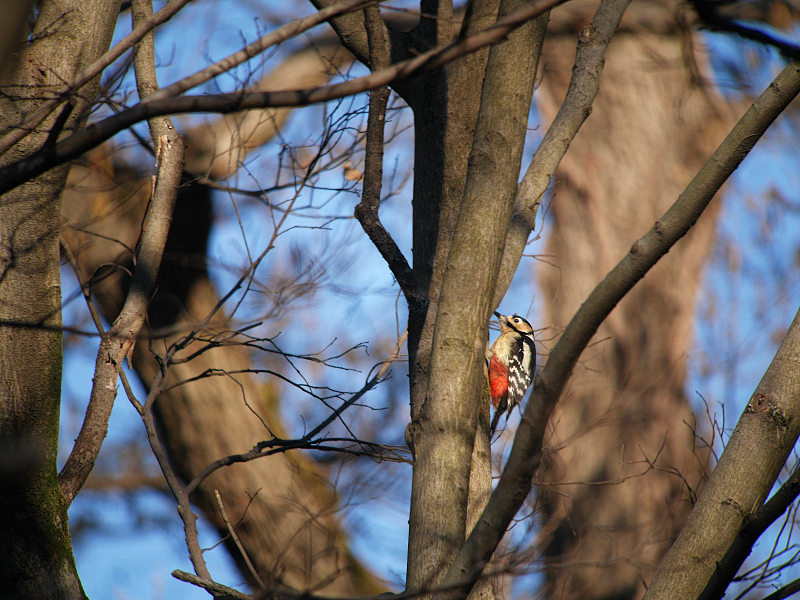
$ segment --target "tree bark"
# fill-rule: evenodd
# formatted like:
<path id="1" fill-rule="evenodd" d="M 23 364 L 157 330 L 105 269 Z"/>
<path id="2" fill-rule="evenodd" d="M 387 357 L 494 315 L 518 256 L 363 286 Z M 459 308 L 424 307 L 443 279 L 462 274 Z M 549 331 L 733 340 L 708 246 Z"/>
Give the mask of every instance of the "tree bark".
<path id="1" fill-rule="evenodd" d="M 645 597 L 650 598 L 700 597 L 735 537 L 764 503 L 800 434 L 800 311 L 798 311 L 773 360 L 744 410 L 708 483 L 679 537 L 665 558 Z M 721 597 L 728 582 L 718 582 L 717 597 Z"/>
<path id="2" fill-rule="evenodd" d="M 487 326 L 504 243 L 513 206 L 533 87 L 547 14 L 513 32 L 506 41 L 492 47 L 486 64 L 479 109 L 468 162 L 463 166 L 466 177 L 462 195 L 452 199 L 458 204 L 454 222 L 446 224 L 450 246 L 445 255 L 436 247 L 437 259 L 446 262 L 439 294 L 430 293 L 431 304 L 438 304 L 431 349 L 430 372 L 424 404 L 416 410 L 415 465 L 412 484 L 411 527 L 409 535 L 409 572 L 416 578 L 415 586 L 431 587 L 440 581 L 472 527 L 466 527 L 470 487 L 474 493 L 480 484 L 491 486 L 489 452 L 483 453 L 488 462 L 472 471 L 471 459 L 475 448 L 488 447 L 487 430 L 478 428 Z M 500 2 L 499 17 L 513 11 L 520 3 Z M 491 588 L 479 588 L 474 595 L 490 595 Z M 450 154 L 441 154 L 444 164 L 450 164 Z M 424 218 L 415 211 L 415 223 Z M 453 514 L 456 506 L 463 514 Z M 440 244 L 443 224 L 440 220 Z"/>
<path id="3" fill-rule="evenodd" d="M 0 439 L 2 443 L 4 485 L 0 486 L 3 543 L 0 558 L 3 564 L 0 585 L 8 598 L 84 598 L 84 593 L 75 568 L 68 525 L 67 507 L 56 480 L 56 460 L 61 387 L 61 305 L 58 239 L 60 216 L 59 198 L 68 169 L 59 167 L 19 187 L 0 198 Z M 42 100 L 108 49 L 119 10 L 119 1 L 42 2 L 30 43 L 12 58 L 13 63 L 2 81 L 3 93 L 0 106 L 5 133 L 42 104 Z M 53 115 L 0 160 L 3 165 L 27 155 L 64 132 L 80 128 L 97 93 L 99 76 L 80 89 L 58 113 Z"/>
<path id="4" fill-rule="evenodd" d="M 540 541 L 546 556 L 548 598 L 637 598 L 685 520 L 706 473 L 706 455 L 694 447 L 695 422 L 683 388 L 696 298 L 702 272 L 714 235 L 714 212 L 703 217 L 690 234 L 625 298 L 603 324 L 579 363 L 553 417 L 548 459 L 539 476 L 540 498 L 544 500 L 545 512 Z M 731 112 L 711 89 L 694 81 L 679 28 L 648 30 L 649 21 L 664 27 L 664 19 L 654 18 L 653 7 L 633 6 L 611 46 L 593 113 L 572 144 L 557 173 L 551 204 L 547 255 L 552 257 L 539 273 L 546 310 L 538 323 L 557 332 L 571 317 L 597 281 L 671 203 L 733 121 Z M 553 115 L 566 87 L 572 34 L 559 36 L 558 29 L 583 20 L 580 4 L 558 17 L 545 48 L 546 70 L 538 105 L 546 117 Z M 702 53 L 691 58 L 705 67 Z"/>

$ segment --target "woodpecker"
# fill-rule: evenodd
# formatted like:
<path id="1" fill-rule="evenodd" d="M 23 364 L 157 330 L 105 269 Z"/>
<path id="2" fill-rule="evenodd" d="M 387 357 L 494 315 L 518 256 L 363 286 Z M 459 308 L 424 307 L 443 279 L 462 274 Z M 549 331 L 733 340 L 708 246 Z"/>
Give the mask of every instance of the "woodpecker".
<path id="1" fill-rule="evenodd" d="M 505 413 L 509 417 L 513 408 L 521 402 L 532 380 L 536 362 L 535 347 L 532 325 L 526 320 L 518 315 L 504 316 L 495 311 L 494 313 L 500 320 L 501 334 L 492 345 L 487 355 L 491 401 L 495 411 L 491 424 L 490 435 L 494 435 L 500 416 Z"/>

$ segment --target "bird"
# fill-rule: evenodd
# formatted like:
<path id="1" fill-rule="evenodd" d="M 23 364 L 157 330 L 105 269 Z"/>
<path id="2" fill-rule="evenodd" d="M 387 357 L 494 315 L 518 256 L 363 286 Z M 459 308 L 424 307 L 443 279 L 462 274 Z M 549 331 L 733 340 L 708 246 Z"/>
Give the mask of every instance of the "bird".
<path id="1" fill-rule="evenodd" d="M 526 319 L 516 314 L 505 316 L 495 311 L 494 313 L 500 320 L 501 333 L 492 345 L 487 354 L 490 394 L 495 413 L 490 426 L 490 436 L 493 436 L 501 415 L 506 414 L 508 419 L 514 407 L 521 402 L 532 380 L 536 362 L 534 335 L 532 326 Z"/>

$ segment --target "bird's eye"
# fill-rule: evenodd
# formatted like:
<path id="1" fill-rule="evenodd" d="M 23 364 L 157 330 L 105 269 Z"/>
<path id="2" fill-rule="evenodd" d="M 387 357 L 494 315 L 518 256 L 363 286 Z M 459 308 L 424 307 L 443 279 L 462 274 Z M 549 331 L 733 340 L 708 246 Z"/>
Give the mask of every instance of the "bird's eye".
<path id="1" fill-rule="evenodd" d="M 521 321 L 517 318 L 515 318 L 514 321 L 514 323 L 518 323 Z"/>

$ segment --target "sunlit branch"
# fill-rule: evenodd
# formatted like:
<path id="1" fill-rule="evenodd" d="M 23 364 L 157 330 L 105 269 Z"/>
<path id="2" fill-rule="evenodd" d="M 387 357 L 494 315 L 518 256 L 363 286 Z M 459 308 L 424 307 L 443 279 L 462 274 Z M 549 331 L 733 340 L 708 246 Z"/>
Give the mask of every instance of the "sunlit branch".
<path id="1" fill-rule="evenodd" d="M 204 83 L 223 73 L 247 61 L 270 48 L 302 33 L 320 24 L 337 15 L 357 10 L 366 5 L 374 4 L 382 0 L 346 0 L 320 10 L 309 16 L 298 18 L 261 37 L 257 40 L 225 58 L 191 75 L 165 87 L 148 98 L 145 102 L 151 102 L 175 96 Z"/>
<path id="2" fill-rule="evenodd" d="M 790 507 L 800 493 L 800 463 L 798 463 L 785 483 L 774 493 L 772 497 L 749 518 L 724 556 L 718 563 L 713 575 L 698 600 L 710 600 L 723 597 L 726 589 L 750 553 L 756 541 L 767 528 Z"/>
<path id="3" fill-rule="evenodd" d="M 551 183 L 556 170 L 567 150 L 583 124 L 589 116 L 600 86 L 600 77 L 605 64 L 606 51 L 621 18 L 621 12 L 610 12 L 603 15 L 599 12 L 593 23 L 584 27 L 579 34 L 574 66 L 565 98 L 532 158 L 518 187 L 516 198 L 493 305 L 499 304 L 513 278 L 531 232 L 534 228 L 541 200 Z"/>
<path id="4" fill-rule="evenodd" d="M 67 96 L 80 88 L 99 74 L 156 27 L 170 19 L 191 0 L 173 0 L 151 17 L 141 22 L 126 36 L 117 44 L 90 65 L 72 81 L 55 92 L 55 97 L 49 101 L 28 117 L 21 124 L 14 126 L 14 130 L 0 141 L 0 156 L 39 125 L 65 100 Z"/>

